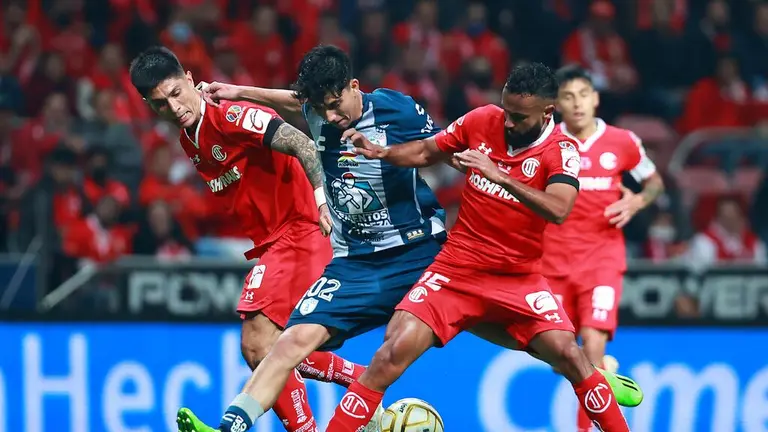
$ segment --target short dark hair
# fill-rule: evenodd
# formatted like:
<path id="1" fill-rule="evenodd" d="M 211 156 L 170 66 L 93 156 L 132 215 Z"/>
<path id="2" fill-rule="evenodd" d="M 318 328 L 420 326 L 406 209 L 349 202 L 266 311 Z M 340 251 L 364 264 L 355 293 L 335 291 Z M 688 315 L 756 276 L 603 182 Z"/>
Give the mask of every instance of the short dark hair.
<path id="1" fill-rule="evenodd" d="M 594 86 L 593 80 L 591 75 L 588 71 L 581 67 L 577 65 L 568 65 L 561 68 L 556 72 L 556 76 L 558 81 L 559 86 L 563 86 L 569 82 L 579 79 L 583 80 L 589 83 L 590 86 Z"/>
<path id="2" fill-rule="evenodd" d="M 513 68 L 506 81 L 505 88 L 508 93 L 541 97 L 541 98 L 554 100 L 557 96 L 558 88 L 558 83 L 555 75 L 550 68 L 540 62 L 519 64 Z"/>
<path id="3" fill-rule="evenodd" d="M 299 100 L 306 101 L 313 105 L 321 105 L 329 93 L 338 98 L 353 78 L 351 60 L 345 52 L 336 46 L 327 45 L 325 46 L 317 46 L 304 55 L 299 65 L 297 81 L 291 86 Z"/>
<path id="4" fill-rule="evenodd" d="M 184 70 L 177 57 L 172 51 L 165 47 L 159 46 L 155 46 L 147 49 L 139 54 L 131 63 L 129 70 L 132 84 L 144 98 L 161 83 L 167 79 L 184 76 Z"/>

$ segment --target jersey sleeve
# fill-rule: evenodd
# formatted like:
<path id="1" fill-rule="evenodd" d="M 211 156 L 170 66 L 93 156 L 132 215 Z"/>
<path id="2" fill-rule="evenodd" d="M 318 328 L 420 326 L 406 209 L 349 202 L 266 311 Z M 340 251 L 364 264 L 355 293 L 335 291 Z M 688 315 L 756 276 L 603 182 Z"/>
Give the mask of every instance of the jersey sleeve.
<path id="1" fill-rule="evenodd" d="M 246 104 L 244 105 L 231 105 L 225 110 L 221 109 L 219 122 L 222 131 L 228 136 L 233 138 L 238 144 L 248 148 L 264 148 L 270 146 L 273 137 L 278 128 L 284 121 L 271 109 L 253 104 Z"/>
<path id="2" fill-rule="evenodd" d="M 547 184 L 560 183 L 565 183 L 574 186 L 577 190 L 579 186 L 578 177 L 581 163 L 580 159 L 580 155 L 573 142 L 566 140 L 561 140 L 547 152 L 546 162 L 547 174 Z"/>
<path id="3" fill-rule="evenodd" d="M 387 89 L 379 89 L 375 91 L 378 101 L 384 105 L 382 112 L 384 114 L 381 120 L 386 123 L 396 123 L 396 128 L 388 130 L 388 133 L 394 138 L 392 143 L 396 144 L 425 139 L 437 134 L 441 129 L 434 121 L 425 108 L 418 103 L 411 97 L 395 91 Z"/>
<path id="4" fill-rule="evenodd" d="M 441 151 L 449 153 L 454 153 L 463 151 L 469 148 L 469 142 L 470 128 L 474 127 L 481 120 L 482 116 L 481 107 L 473 110 L 457 119 L 453 122 L 444 130 L 439 133 L 435 136 L 435 140 L 438 147 Z"/>
<path id="5" fill-rule="evenodd" d="M 627 147 L 627 164 L 625 169 L 636 181 L 641 182 L 647 179 L 655 173 L 656 173 L 656 167 L 652 160 L 647 155 L 641 139 L 637 135 L 630 131 L 627 131 L 629 136 Z"/>

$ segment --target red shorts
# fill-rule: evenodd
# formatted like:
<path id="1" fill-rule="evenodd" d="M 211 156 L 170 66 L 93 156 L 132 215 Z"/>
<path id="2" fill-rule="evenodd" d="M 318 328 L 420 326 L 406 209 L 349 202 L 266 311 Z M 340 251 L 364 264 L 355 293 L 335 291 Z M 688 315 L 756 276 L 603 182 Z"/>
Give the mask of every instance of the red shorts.
<path id="1" fill-rule="evenodd" d="M 563 277 L 554 277 L 548 278 L 552 291 L 560 300 L 568 315 L 574 323 L 577 329 L 585 327 L 606 331 L 612 339 L 618 324 L 618 309 L 622 291 L 623 277 L 623 272 L 615 270 L 598 268 L 588 271 L 577 272 Z"/>
<path id="2" fill-rule="evenodd" d="M 306 224 L 299 224 L 289 229 L 276 243 L 269 247 L 246 277 L 237 309 L 243 319 L 245 314 L 258 311 L 282 328 L 285 326 L 294 308 L 310 286 L 321 276 L 325 267 L 332 259 L 332 249 L 329 239 L 323 237 L 318 226 Z"/>
<path id="3" fill-rule="evenodd" d="M 456 267 L 436 262 L 427 269 L 418 282 L 396 308 L 410 313 L 429 325 L 443 346 L 459 333 L 481 323 L 492 323 L 499 324 L 506 328 L 507 333 L 517 340 L 522 350 L 537 334 L 551 330 L 561 330 L 574 332 L 574 328 L 558 301 L 552 294 L 545 278 L 539 274 L 521 274 L 511 275 L 491 274 L 487 272 Z"/>

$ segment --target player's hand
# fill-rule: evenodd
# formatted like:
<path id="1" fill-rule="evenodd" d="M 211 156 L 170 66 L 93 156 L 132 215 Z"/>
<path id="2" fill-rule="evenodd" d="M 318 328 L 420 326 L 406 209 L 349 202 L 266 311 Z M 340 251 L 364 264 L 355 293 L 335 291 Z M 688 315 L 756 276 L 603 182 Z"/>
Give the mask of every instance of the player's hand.
<path id="1" fill-rule="evenodd" d="M 384 147 L 376 145 L 369 141 L 364 135 L 353 128 L 351 128 L 344 131 L 341 138 L 342 144 L 348 140 L 356 147 L 352 150 L 358 154 L 362 155 L 368 159 L 382 159 L 386 157 L 387 153 L 387 149 Z"/>
<path id="2" fill-rule="evenodd" d="M 202 90 L 202 95 L 206 103 L 213 106 L 219 106 L 219 101 L 224 100 L 237 101 L 241 99 L 241 90 L 240 86 L 217 82 L 214 81 L 206 86 Z"/>
<path id="3" fill-rule="evenodd" d="M 620 229 L 624 227 L 632 218 L 636 213 L 642 209 L 644 205 L 644 201 L 642 196 L 633 192 L 620 183 L 619 188 L 622 193 L 622 198 L 607 207 L 604 212 L 604 216 L 608 218 L 610 223 Z"/>
<path id="4" fill-rule="evenodd" d="M 331 234 L 332 230 L 332 222 L 329 210 L 327 204 L 324 204 L 319 207 L 319 225 L 321 230 L 321 234 L 325 237 L 327 237 Z"/>
<path id="5" fill-rule="evenodd" d="M 499 169 L 496 163 L 495 163 L 485 154 L 476 150 L 466 150 L 460 153 L 456 153 L 454 156 L 463 167 L 476 169 L 485 177 L 489 180 L 495 183 L 500 183 L 504 175 Z"/>

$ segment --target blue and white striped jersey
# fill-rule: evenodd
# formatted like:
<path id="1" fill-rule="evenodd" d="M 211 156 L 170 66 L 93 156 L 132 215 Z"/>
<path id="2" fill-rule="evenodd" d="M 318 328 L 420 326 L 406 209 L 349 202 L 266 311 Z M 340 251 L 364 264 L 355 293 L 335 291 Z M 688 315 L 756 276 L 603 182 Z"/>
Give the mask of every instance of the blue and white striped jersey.
<path id="1" fill-rule="evenodd" d="M 305 103 L 303 110 L 320 155 L 325 173 L 325 192 L 333 222 L 331 240 L 335 257 L 361 255 L 423 240 L 445 231 L 444 224 L 445 214 L 431 190 L 419 176 L 416 168 L 395 167 L 381 160 L 368 160 L 353 153 L 353 144 L 340 142 L 343 131 L 328 123 Z M 361 118 L 350 125 L 366 136 L 371 142 L 383 146 L 395 145 L 432 136 L 440 130 L 423 108 L 410 97 L 389 89 L 378 89 L 371 93 L 363 93 L 363 113 Z"/>

